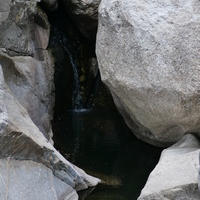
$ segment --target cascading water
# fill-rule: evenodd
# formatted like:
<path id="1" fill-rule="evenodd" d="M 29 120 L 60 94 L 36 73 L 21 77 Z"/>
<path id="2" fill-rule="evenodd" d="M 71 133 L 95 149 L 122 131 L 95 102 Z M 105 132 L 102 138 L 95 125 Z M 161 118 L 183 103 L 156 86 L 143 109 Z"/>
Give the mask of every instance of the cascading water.
<path id="1" fill-rule="evenodd" d="M 72 22 L 69 16 L 61 9 L 55 13 L 49 13 L 49 19 L 51 23 L 51 33 L 49 49 L 50 47 L 55 58 L 55 75 L 56 97 L 56 102 L 59 101 L 59 103 L 56 103 L 55 111 L 55 115 L 59 113 L 65 114 L 67 110 L 72 110 L 77 112 L 81 112 L 90 109 L 95 99 L 98 95 L 98 88 L 101 87 L 100 80 L 100 75 L 98 72 L 98 68 L 95 62 L 95 51 L 94 53 L 95 44 L 93 41 L 89 41 L 80 34 Z M 62 102 L 59 100 L 62 99 Z"/>
<path id="2" fill-rule="evenodd" d="M 64 49 L 67 53 L 69 57 L 70 61 L 73 71 L 73 86 L 72 103 L 72 110 L 76 111 L 77 112 L 82 111 L 83 109 L 82 95 L 79 77 L 78 68 L 79 67 L 76 61 L 78 58 L 76 54 L 76 51 L 72 51 L 73 46 L 71 45 L 69 39 L 65 37 L 61 38 L 59 38 L 59 41 L 61 45 L 62 45 Z M 71 46 L 71 50 L 70 48 Z"/>

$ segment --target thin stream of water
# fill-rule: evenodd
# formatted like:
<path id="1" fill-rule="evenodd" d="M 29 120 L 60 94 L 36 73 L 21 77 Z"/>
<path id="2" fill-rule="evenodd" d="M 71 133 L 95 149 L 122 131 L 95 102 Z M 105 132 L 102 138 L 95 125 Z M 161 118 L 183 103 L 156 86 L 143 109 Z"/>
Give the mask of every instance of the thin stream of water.
<path id="1" fill-rule="evenodd" d="M 73 82 L 73 93 L 72 97 L 73 101 L 72 108 L 73 110 L 77 110 L 77 111 L 81 110 L 83 106 L 82 99 L 81 91 L 80 86 L 79 75 L 78 70 L 78 66 L 76 62 L 77 58 L 77 56 L 72 54 L 69 47 L 70 43 L 71 42 L 66 40 L 68 39 L 65 37 L 66 38 L 59 39 L 60 44 L 62 45 L 64 49 L 68 54 L 71 64 L 73 71 L 73 77 L 74 75 Z"/>

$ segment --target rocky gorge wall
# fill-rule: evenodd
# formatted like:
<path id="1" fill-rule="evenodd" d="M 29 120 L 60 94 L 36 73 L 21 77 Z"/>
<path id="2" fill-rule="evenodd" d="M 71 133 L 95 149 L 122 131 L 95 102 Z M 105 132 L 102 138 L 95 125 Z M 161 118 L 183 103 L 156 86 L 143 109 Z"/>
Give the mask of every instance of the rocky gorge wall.
<path id="1" fill-rule="evenodd" d="M 0 173 L 2 178 L 0 182 L 1 186 L 1 199 L 27 199 L 27 194 L 29 199 L 79 199 L 76 191 L 96 185 L 100 180 L 92 177 L 88 175 L 83 171 L 67 161 L 53 146 L 52 137 L 51 122 L 53 114 L 54 98 L 54 86 L 53 81 L 54 67 L 54 62 L 50 53 L 47 49 L 50 31 L 50 26 L 46 15 L 43 10 L 39 7 L 39 1 L 13 1 L 9 0 L 5 1 L 1 0 L 0 3 L 0 99 L 0 144 L 1 142 L 0 155 L 1 160 Z M 22 184 L 24 187 L 17 187 Z M 17 173 L 19 176 L 12 175 Z"/>
<path id="2" fill-rule="evenodd" d="M 137 137 L 153 145 L 165 147 L 178 142 L 173 146 L 164 151 L 158 164 L 150 176 L 139 198 L 143 200 L 165 199 L 169 200 L 190 199 L 198 200 L 200 196 L 198 188 L 199 152 L 199 141 L 194 135 L 185 135 L 190 131 L 198 136 L 200 132 L 200 116 L 199 87 L 200 80 L 199 57 L 199 16 L 200 4 L 196 1 L 160 1 L 102 0 L 100 6 L 100 1 L 63 1 L 80 31 L 88 38 L 94 40 L 96 36 L 97 21 L 99 20 L 96 49 L 101 77 L 110 90 L 116 105 L 130 128 Z M 21 0 L 0 0 L 0 138 L 0 166 L 1 184 L 0 199 L 7 199 L 34 199 L 63 199 L 70 200 L 79 199 L 76 191 L 96 185 L 100 180 L 92 177 L 66 160 L 53 146 L 51 126 L 50 121 L 52 120 L 54 100 L 54 86 L 53 82 L 54 66 L 54 60 L 47 48 L 49 40 L 50 26 L 46 15 L 39 5 L 50 11 L 57 9 L 59 3 L 55 0 L 35 0 L 31 1 Z M 97 12 L 99 5 L 99 14 Z"/>

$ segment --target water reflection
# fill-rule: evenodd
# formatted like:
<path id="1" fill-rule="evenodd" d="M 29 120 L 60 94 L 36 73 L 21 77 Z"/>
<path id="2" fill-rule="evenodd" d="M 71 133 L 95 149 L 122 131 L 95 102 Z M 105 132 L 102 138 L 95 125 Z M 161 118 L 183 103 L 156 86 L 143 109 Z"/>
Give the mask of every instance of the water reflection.
<path id="1" fill-rule="evenodd" d="M 96 190 L 81 192 L 80 195 L 80 199 L 93 200 L 112 200 L 110 199 L 119 200 L 121 199 L 126 200 L 136 200 L 140 193 L 140 192 L 144 185 L 149 174 L 155 166 L 157 164 L 161 150 L 140 141 L 136 138 L 133 135 L 127 127 L 118 112 L 104 109 L 106 110 L 97 110 L 78 112 L 70 111 L 60 119 L 54 127 L 55 137 L 55 145 L 67 159 L 83 169 L 87 172 L 102 179 L 105 182 L 94 189 Z M 92 192 L 89 196 L 85 197 L 87 192 Z"/>

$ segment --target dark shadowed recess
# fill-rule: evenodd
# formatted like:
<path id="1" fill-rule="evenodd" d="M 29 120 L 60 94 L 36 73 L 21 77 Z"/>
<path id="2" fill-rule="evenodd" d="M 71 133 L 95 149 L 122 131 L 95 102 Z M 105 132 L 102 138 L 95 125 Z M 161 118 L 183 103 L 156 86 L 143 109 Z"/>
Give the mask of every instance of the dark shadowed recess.
<path id="1" fill-rule="evenodd" d="M 54 123 L 61 116 L 65 114 L 68 110 L 77 109 L 85 109 L 90 108 L 95 106 L 102 107 L 108 106 L 114 109 L 113 102 L 110 94 L 107 89 L 102 83 L 100 79 L 100 75 L 98 70 L 95 52 L 95 42 L 89 40 L 82 35 L 78 30 L 62 4 L 59 0 L 59 7 L 57 11 L 53 12 L 47 12 L 48 16 L 51 26 L 51 34 L 50 38 L 49 47 L 55 59 L 55 73 L 54 77 L 55 87 L 55 98 L 54 119 Z"/>
<path id="2" fill-rule="evenodd" d="M 56 12 L 47 13 L 51 24 L 51 35 L 49 47 L 55 59 L 55 73 L 54 77 L 55 85 L 55 100 L 54 119 L 52 123 L 53 127 L 55 147 L 61 152 L 64 157 L 90 174 L 98 177 L 102 179 L 103 183 L 96 187 L 85 191 L 79 192 L 80 200 L 136 200 L 145 184 L 149 174 L 157 163 L 160 155 L 161 149 L 149 145 L 137 139 L 128 128 L 116 109 L 108 89 L 104 86 L 100 79 L 100 75 L 96 67 L 95 60 L 95 43 L 83 37 L 77 29 L 61 2 L 59 2 L 59 8 Z"/>

